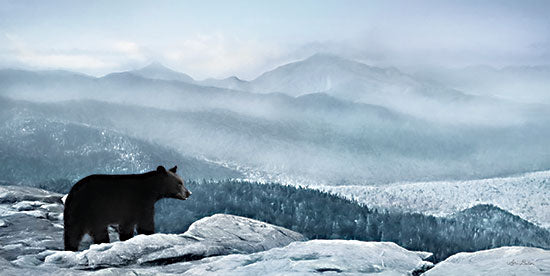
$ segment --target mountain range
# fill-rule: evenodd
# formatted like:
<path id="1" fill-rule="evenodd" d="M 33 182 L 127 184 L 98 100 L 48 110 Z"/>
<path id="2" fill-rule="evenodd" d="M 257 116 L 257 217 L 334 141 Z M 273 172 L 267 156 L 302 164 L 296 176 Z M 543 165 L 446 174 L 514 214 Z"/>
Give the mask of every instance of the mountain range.
<path id="1" fill-rule="evenodd" d="M 272 94 L 280 93 L 293 97 L 297 97 L 310 94 L 323 93 L 336 99 L 353 103 L 375 105 L 425 120 L 443 123 L 465 124 L 500 125 L 519 124 L 533 116 L 539 117 L 543 114 L 548 114 L 546 106 L 534 106 L 482 95 L 467 94 L 434 81 L 404 73 L 395 68 L 384 68 L 369 66 L 365 64 L 331 55 L 317 54 L 306 59 L 281 66 L 265 73 L 251 81 L 245 81 L 235 77 L 197 81 L 185 74 L 167 68 L 158 63 L 153 63 L 141 69 L 108 74 L 99 78 L 66 71 L 29 71 L 8 69 L 0 70 L 0 94 L 15 98 L 37 101 L 53 101 L 84 98 L 173 109 L 187 109 L 216 108 L 231 109 L 239 112 L 246 109 L 261 110 L 266 107 L 258 104 L 266 99 L 258 95 L 267 94 L 268 99 Z M 242 107 L 243 99 L 246 105 L 250 104 L 249 98 L 254 98 L 251 108 Z M 234 104 L 239 108 L 231 108 Z"/>
<path id="2" fill-rule="evenodd" d="M 246 81 L 233 77 L 220 80 L 210 79 L 199 81 L 156 63 L 137 70 L 113 73 L 98 78 L 68 71 L 30 71 L 10 69 L 0 70 L 0 101 L 10 102 L 13 108 L 8 112 L 25 114 L 27 120 L 47 119 L 55 123 L 85 125 L 92 128 L 112 130 L 129 137 L 161 144 L 183 155 L 211 161 L 236 170 L 255 180 L 295 183 L 340 185 L 345 184 L 388 183 L 399 181 L 481 178 L 548 169 L 550 158 L 545 152 L 550 132 L 549 110 L 546 106 L 512 102 L 485 96 L 471 95 L 401 71 L 395 68 L 380 68 L 330 55 L 318 54 L 304 60 L 281 66 L 263 74 L 254 80 Z"/>

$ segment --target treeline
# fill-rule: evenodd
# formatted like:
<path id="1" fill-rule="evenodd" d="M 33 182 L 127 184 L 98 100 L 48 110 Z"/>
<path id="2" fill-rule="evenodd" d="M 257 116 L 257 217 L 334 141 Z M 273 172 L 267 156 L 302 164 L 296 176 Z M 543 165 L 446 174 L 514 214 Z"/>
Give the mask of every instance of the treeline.
<path id="1" fill-rule="evenodd" d="M 473 208 L 461 215 L 450 218 L 440 218 L 418 214 L 400 213 L 393 213 L 378 211 L 348 200 L 327 193 L 309 189 L 275 184 L 265 184 L 227 180 L 219 182 L 209 181 L 189 182 L 185 185 L 194 193 L 187 201 L 170 200 L 158 201 L 155 220 L 158 232 L 181 233 L 188 229 L 190 224 L 201 218 L 218 213 L 225 213 L 248 217 L 284 227 L 299 232 L 311 239 L 353 239 L 367 241 L 391 241 L 411 250 L 434 252 L 434 261 L 440 261 L 457 252 L 475 251 L 503 246 L 520 245 L 546 248 L 550 248 L 550 233 L 507 212 L 493 206 Z"/>

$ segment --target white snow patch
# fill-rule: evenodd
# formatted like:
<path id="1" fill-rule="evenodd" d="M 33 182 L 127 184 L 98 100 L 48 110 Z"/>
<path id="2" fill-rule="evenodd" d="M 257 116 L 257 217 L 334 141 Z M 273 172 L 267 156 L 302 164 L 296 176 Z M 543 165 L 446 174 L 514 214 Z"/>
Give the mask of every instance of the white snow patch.
<path id="1" fill-rule="evenodd" d="M 12 205 L 12 209 L 13 208 L 18 211 L 28 211 L 33 210 L 45 204 L 45 203 L 38 201 L 21 201 Z"/>

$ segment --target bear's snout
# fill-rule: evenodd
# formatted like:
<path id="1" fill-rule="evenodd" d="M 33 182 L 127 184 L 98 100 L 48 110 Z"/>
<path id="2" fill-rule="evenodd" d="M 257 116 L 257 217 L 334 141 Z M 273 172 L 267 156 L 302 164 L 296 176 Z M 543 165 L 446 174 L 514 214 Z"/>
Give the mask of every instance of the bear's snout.
<path id="1" fill-rule="evenodd" d="M 186 200 L 192 193 L 186 189 L 182 189 L 180 192 L 179 194 L 178 192 L 177 198 L 182 200 Z"/>

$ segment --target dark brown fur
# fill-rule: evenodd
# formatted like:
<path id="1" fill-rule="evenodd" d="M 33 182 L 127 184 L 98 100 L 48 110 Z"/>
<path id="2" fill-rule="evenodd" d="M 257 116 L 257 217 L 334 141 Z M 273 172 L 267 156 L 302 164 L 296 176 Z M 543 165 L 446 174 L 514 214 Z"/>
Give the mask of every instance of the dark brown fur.
<path id="1" fill-rule="evenodd" d="M 184 200 L 192 194 L 184 187 L 182 179 L 176 173 L 177 166 L 168 171 L 160 165 L 157 170 L 142 174 L 122 175 L 92 175 L 84 178 L 76 183 L 70 191 L 65 202 L 64 217 L 64 240 L 65 250 L 76 251 L 84 234 L 88 233 L 92 238 L 94 243 L 108 243 L 109 239 L 107 227 L 113 224 L 119 225 L 119 236 L 122 241 L 129 239 L 134 236 L 134 229 L 137 225 L 137 234 L 154 234 L 154 203 L 162 198 L 175 198 Z"/>

